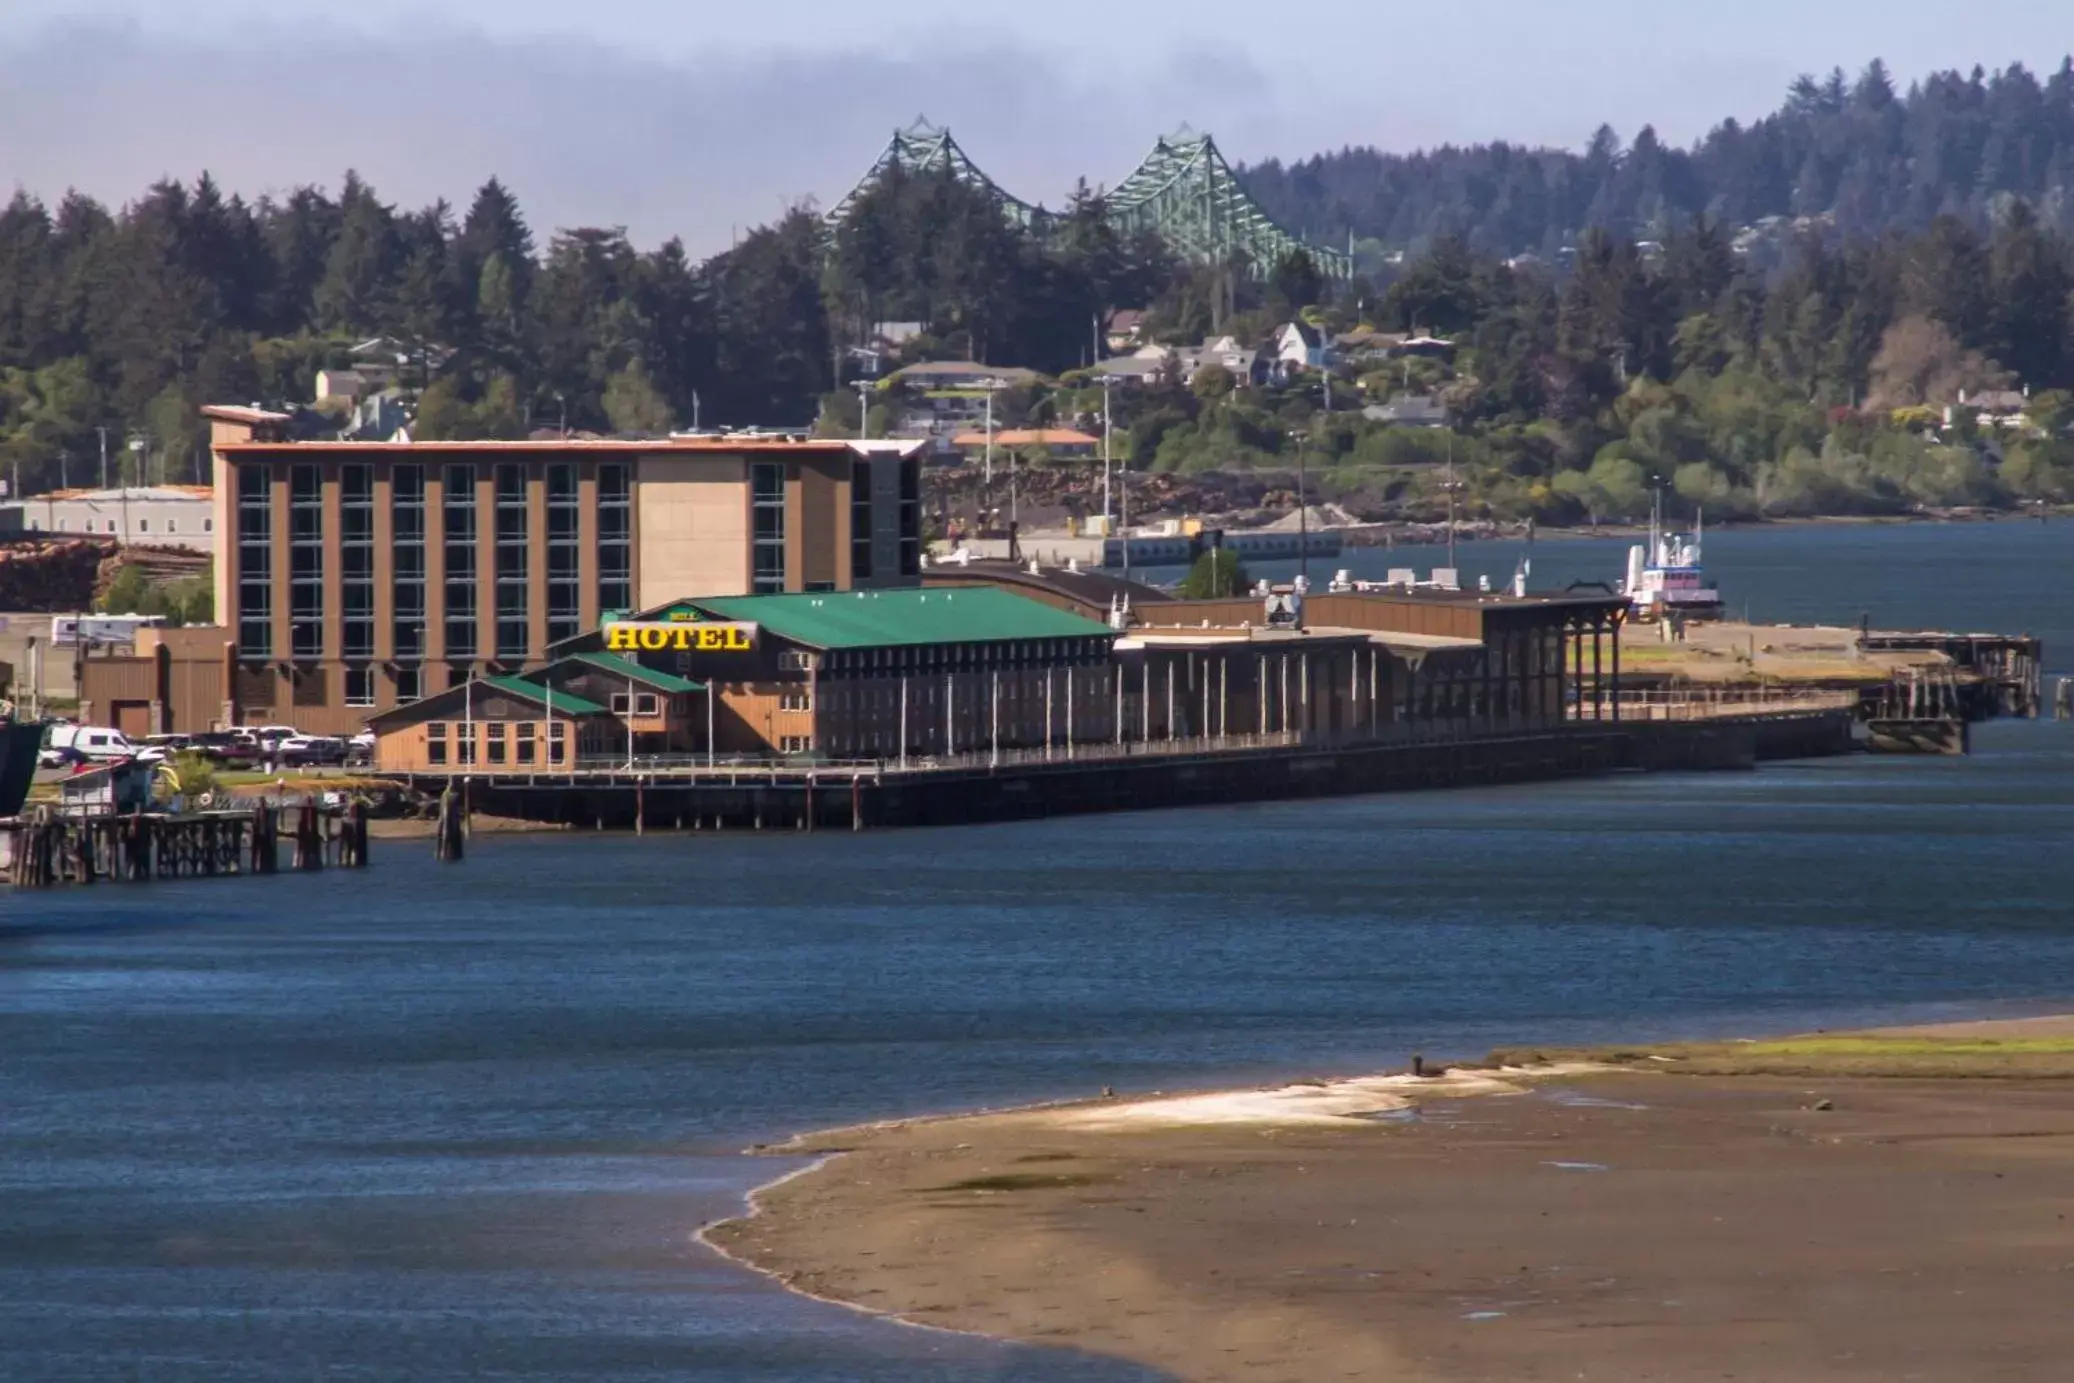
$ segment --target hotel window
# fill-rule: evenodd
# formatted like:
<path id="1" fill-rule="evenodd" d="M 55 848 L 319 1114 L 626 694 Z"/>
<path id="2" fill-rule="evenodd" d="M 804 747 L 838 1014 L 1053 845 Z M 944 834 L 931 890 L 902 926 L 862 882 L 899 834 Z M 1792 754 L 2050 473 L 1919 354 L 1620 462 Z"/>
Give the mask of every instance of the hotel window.
<path id="1" fill-rule="evenodd" d="M 652 693 L 638 693 L 616 692 L 610 696 L 610 709 L 616 714 L 640 717 L 654 717 L 661 714 L 661 705 L 659 695 Z"/>
<path id="2" fill-rule="evenodd" d="M 853 582 L 868 580 L 873 576 L 872 522 L 873 518 L 871 485 L 874 472 L 869 462 L 855 462 L 852 467 L 851 488 L 851 574 Z"/>
<path id="3" fill-rule="evenodd" d="M 780 751 L 788 754 L 810 752 L 812 748 L 812 737 L 808 736 L 787 735 L 780 738 Z"/>
<path id="4" fill-rule="evenodd" d="M 782 593 L 785 589 L 785 498 L 784 467 L 782 463 L 756 462 L 751 465 L 752 553 L 752 591 L 756 593 Z"/>
<path id="5" fill-rule="evenodd" d="M 140 533 L 149 533 L 149 523 L 148 519 L 139 518 L 138 527 Z"/>
<path id="6" fill-rule="evenodd" d="M 795 688 L 782 691 L 779 697 L 779 707 L 780 711 L 807 712 L 812 710 L 813 706 L 812 694 L 810 690 L 802 688 Z"/>
<path id="7" fill-rule="evenodd" d="M 516 726 L 515 751 L 516 762 L 521 765 L 531 765 L 537 762 L 537 739 L 538 727 L 536 723 L 524 722 Z"/>
<path id="8" fill-rule="evenodd" d="M 448 725 L 442 722 L 433 722 L 427 724 L 427 762 L 432 765 L 443 766 L 448 762 Z"/>
<path id="9" fill-rule="evenodd" d="M 499 463 L 495 470 L 496 656 L 523 660 L 529 652 L 528 590 L 528 538 L 527 485 L 524 465 L 516 463 Z"/>
<path id="10" fill-rule="evenodd" d="M 546 480 L 547 637 L 550 645 L 576 636 L 581 632 L 580 615 L 579 509 L 576 467 L 569 463 L 552 463 L 547 467 Z"/>
<path id="11" fill-rule="evenodd" d="M 290 467 L 290 586 L 291 650 L 295 657 L 321 657 L 323 649 L 323 516 L 321 472 L 316 464 L 298 463 Z"/>
<path id="12" fill-rule="evenodd" d="M 549 725 L 549 760 L 551 764 L 563 764 L 567 756 L 567 723 L 556 721 Z"/>
<path id="13" fill-rule="evenodd" d="M 238 647 L 241 656 L 261 659 L 272 656 L 272 525 L 270 473 L 259 464 L 245 464 L 237 467 L 237 501 Z"/>
<path id="14" fill-rule="evenodd" d="M 478 653 L 477 554 L 478 533 L 474 465 L 467 463 L 450 463 L 444 467 L 444 498 L 442 508 L 445 573 L 445 644 L 448 655 L 472 657 Z"/>
<path id="15" fill-rule="evenodd" d="M 598 528 L 599 604 L 601 611 L 624 611 L 632 608 L 632 500 L 629 468 L 623 463 L 605 463 L 598 467 Z"/>
<path id="16" fill-rule="evenodd" d="M 397 705 L 417 701 L 422 695 L 422 684 L 421 669 L 416 664 L 397 667 L 393 674 L 393 683 Z"/>
<path id="17" fill-rule="evenodd" d="M 491 723 L 486 726 L 487 750 L 487 762 L 492 765 L 502 765 L 508 762 L 507 755 L 507 726 L 502 723 Z"/>
<path id="18" fill-rule="evenodd" d="M 341 470 L 341 530 L 340 541 L 342 620 L 342 656 L 349 658 L 371 658 L 375 653 L 374 494 L 372 467 L 364 463 L 347 463 Z"/>
<path id="19" fill-rule="evenodd" d="M 399 463 L 391 472 L 392 590 L 392 637 L 394 657 L 405 658 L 421 656 L 425 652 L 426 630 L 425 484 L 423 467 L 416 463 Z"/>
<path id="20" fill-rule="evenodd" d="M 479 732 L 477 723 L 471 720 L 462 722 L 458 728 L 457 747 L 458 751 L 457 760 L 460 765 L 473 766 L 477 758 L 477 739 Z"/>
<path id="21" fill-rule="evenodd" d="M 919 461 L 914 458 L 900 461 L 899 548 L 900 574 L 907 577 L 919 576 L 921 547 L 921 505 Z"/>
<path id="22" fill-rule="evenodd" d="M 374 675 L 371 669 L 361 666 L 346 668 L 344 683 L 344 705 L 351 707 L 369 707 L 376 704 Z"/>

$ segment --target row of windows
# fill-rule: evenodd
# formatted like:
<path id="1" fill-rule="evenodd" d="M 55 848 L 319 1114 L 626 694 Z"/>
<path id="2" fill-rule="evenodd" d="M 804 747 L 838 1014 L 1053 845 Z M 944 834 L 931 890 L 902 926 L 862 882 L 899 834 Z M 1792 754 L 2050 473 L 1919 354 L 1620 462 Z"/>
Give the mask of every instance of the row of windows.
<path id="1" fill-rule="evenodd" d="M 270 484 L 267 472 L 259 466 L 238 467 L 236 494 L 238 541 L 236 552 L 239 614 L 238 637 L 240 648 L 250 656 L 267 657 L 272 655 L 272 518 Z"/>
<path id="2" fill-rule="evenodd" d="M 464 766 L 475 765 L 479 751 L 484 762 L 491 765 L 531 765 L 539 762 L 542 745 L 541 724 L 534 722 L 428 722 L 426 729 L 427 763 L 437 767 L 448 764 L 451 741 L 452 762 Z M 547 722 L 546 762 L 558 765 L 567 761 L 568 722 Z"/>
<path id="3" fill-rule="evenodd" d="M 114 519 L 101 521 L 103 526 L 97 528 L 95 519 L 90 518 L 82 520 L 81 533 L 92 533 L 104 531 L 113 535 L 119 531 L 118 521 Z M 143 534 L 152 532 L 150 519 L 140 517 L 133 522 L 137 533 Z M 178 521 L 173 519 L 166 519 L 162 531 L 167 534 L 176 534 L 180 531 Z M 70 530 L 70 518 L 57 518 L 54 531 L 65 532 Z M 202 520 L 201 533 L 213 533 L 213 519 L 206 518 Z M 45 531 L 34 520 L 34 516 L 30 515 L 29 527 L 31 531 Z"/>
<path id="4" fill-rule="evenodd" d="M 1089 662 L 1101 659 L 1106 646 L 1099 640 L 1072 638 L 991 641 L 983 643 L 932 645 L 889 649 L 885 648 L 837 652 L 825 656 L 828 673 L 860 674 L 987 667 L 1035 662 L 1055 665 L 1070 661 Z"/>

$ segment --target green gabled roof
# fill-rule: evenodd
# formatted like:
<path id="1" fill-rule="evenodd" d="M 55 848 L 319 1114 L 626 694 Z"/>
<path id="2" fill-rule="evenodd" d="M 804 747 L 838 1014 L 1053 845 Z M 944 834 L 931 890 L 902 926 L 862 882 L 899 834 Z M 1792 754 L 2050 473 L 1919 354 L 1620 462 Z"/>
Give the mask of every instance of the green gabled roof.
<path id="1" fill-rule="evenodd" d="M 543 685 L 514 676 L 500 675 L 485 677 L 479 680 L 485 685 L 531 701 L 549 709 L 575 715 L 606 713 L 607 708 L 569 693 L 558 691 L 551 692 Z"/>
<path id="2" fill-rule="evenodd" d="M 819 649 L 847 649 L 1068 637 L 1111 637 L 1116 633 L 1105 624 L 989 586 L 954 589 L 936 588 L 702 598 L 679 602 L 723 619 L 753 622 L 781 638 Z"/>
<path id="3" fill-rule="evenodd" d="M 653 689 L 672 694 L 706 691 L 705 684 L 647 667 L 637 662 L 609 652 L 593 651 L 569 654 L 556 661 L 556 665 L 571 662 L 579 663 L 600 671 L 641 683 Z"/>

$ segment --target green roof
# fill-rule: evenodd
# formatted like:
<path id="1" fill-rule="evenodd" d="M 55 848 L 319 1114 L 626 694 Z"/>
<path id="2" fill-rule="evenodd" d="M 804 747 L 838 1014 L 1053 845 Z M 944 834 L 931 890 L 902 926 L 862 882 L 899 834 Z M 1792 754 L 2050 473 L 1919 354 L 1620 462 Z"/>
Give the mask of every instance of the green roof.
<path id="1" fill-rule="evenodd" d="M 785 639 L 820 649 L 868 648 L 1069 637 L 1113 637 L 1108 625 L 992 587 L 968 587 L 699 598 L 678 602 L 728 620 L 752 622 Z"/>
<path id="2" fill-rule="evenodd" d="M 556 664 L 575 662 L 612 675 L 629 679 L 666 693 L 675 694 L 705 691 L 704 684 L 651 668 L 629 659 L 608 652 L 592 651 L 574 653 L 557 660 Z"/>
<path id="3" fill-rule="evenodd" d="M 551 692 L 542 685 L 518 677 L 501 675 L 485 677 L 479 680 L 485 685 L 542 705 L 552 711 L 561 711 L 574 715 L 606 713 L 606 708 L 583 698 L 564 692 Z"/>

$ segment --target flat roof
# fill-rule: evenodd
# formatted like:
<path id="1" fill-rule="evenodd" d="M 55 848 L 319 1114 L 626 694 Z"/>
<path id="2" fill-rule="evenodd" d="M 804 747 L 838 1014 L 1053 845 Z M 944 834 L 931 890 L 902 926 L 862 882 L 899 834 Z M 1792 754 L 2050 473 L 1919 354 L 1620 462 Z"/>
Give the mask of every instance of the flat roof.
<path id="1" fill-rule="evenodd" d="M 1115 633 L 1105 624 L 1014 593 L 985 585 L 958 589 L 931 588 L 690 598 L 672 603 L 728 619 L 755 623 L 784 639 L 824 650 L 1006 641 L 1020 639 L 1111 636 Z"/>
<path id="2" fill-rule="evenodd" d="M 421 454 L 429 453 L 592 452 L 624 454 L 777 452 L 781 453 L 883 455 L 892 450 L 884 444 L 840 439 L 664 437 L 656 438 L 535 438 L 500 440 L 464 440 L 360 441 L 329 439 L 236 442 L 217 445 L 213 450 L 225 454 L 285 456 L 327 450 L 364 454 L 374 453 Z M 903 443 L 895 454 L 907 456 L 927 446 L 926 439 Z"/>

